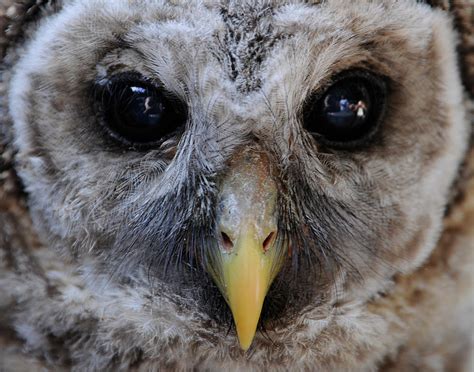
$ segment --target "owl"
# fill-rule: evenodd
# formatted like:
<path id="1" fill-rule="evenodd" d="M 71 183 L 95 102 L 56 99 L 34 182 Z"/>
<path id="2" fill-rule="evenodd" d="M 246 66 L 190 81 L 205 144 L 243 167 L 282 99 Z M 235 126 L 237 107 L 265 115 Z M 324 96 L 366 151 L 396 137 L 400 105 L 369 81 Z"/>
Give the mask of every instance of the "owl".
<path id="1" fill-rule="evenodd" d="M 257 0 L 78 0 L 24 1 L 2 0 L 0 15 L 1 76 L 0 281 L 0 370 L 147 371 L 170 370 L 469 371 L 473 364 L 474 159 L 472 141 L 472 7 L 464 1 L 366 0 L 349 1 Z"/>

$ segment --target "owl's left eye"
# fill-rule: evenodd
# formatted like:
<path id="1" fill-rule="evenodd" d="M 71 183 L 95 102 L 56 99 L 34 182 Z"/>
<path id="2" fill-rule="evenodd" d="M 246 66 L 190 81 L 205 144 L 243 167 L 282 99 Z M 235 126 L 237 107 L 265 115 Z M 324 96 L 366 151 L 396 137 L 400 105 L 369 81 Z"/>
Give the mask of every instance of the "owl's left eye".
<path id="1" fill-rule="evenodd" d="M 145 81 L 137 79 L 130 79 L 116 78 L 107 83 L 106 87 L 100 91 L 100 98 L 105 125 L 113 137 L 127 144 L 135 145 L 152 144 L 158 142 L 170 135 L 183 125 L 186 118 L 185 112 L 179 102 L 164 91 Z"/>
<path id="2" fill-rule="evenodd" d="M 364 71 L 357 71 L 344 73 L 336 78 L 334 82 L 322 95 L 318 94 L 310 100 L 305 112 L 304 123 L 305 128 L 322 142 L 334 146 L 344 147 L 359 144 L 374 133 L 382 119 L 386 103 L 387 86 L 384 79 Z"/>

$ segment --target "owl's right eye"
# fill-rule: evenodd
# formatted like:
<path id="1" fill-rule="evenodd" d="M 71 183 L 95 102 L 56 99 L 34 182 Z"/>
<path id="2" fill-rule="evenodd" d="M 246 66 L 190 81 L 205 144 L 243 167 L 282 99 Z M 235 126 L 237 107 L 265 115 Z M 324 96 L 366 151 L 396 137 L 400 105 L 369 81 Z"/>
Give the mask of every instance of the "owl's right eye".
<path id="1" fill-rule="evenodd" d="M 184 125 L 186 118 L 186 113 L 179 101 L 171 96 L 166 92 L 150 83 L 139 79 L 130 79 L 116 78 L 106 83 L 99 92 L 101 109 L 105 126 L 113 137 L 129 145 L 150 145 L 168 137 Z"/>

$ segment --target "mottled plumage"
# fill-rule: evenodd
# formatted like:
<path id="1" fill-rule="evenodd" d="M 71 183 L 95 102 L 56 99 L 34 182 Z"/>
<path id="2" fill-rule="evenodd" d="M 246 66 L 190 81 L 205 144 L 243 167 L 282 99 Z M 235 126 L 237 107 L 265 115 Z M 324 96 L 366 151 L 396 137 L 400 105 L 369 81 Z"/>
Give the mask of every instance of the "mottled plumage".
<path id="1" fill-rule="evenodd" d="M 137 1 L 66 0 L 41 3 L 11 19 L 17 33 L 5 34 L 8 45 L 2 64 L 1 118 L 3 163 L 0 190 L 0 368 L 8 371 L 43 366 L 81 370 L 295 369 L 320 370 L 468 370 L 472 359 L 473 261 L 474 223 L 472 129 L 472 100 L 468 99 L 470 59 L 462 60 L 466 87 L 462 84 L 456 49 L 459 37 L 447 12 L 412 0 L 388 1 Z M 247 157 L 260 164 L 255 173 L 272 179 L 277 194 L 275 248 L 283 251 L 284 263 L 266 297 L 255 339 L 247 352 L 239 349 L 231 313 L 210 272 L 218 259 L 226 177 L 233 172 L 253 172 L 240 164 Z M 379 76 L 388 92 L 382 123 L 368 140 L 346 149 L 330 145 L 305 127 L 305 114 L 324 91 L 346 71 Z M 141 76 L 163 88 L 180 103 L 187 119 L 184 126 L 152 148 L 121 144 L 103 123 L 105 114 L 100 111 L 114 76 Z M 470 11 L 455 2 L 453 8 Z"/>

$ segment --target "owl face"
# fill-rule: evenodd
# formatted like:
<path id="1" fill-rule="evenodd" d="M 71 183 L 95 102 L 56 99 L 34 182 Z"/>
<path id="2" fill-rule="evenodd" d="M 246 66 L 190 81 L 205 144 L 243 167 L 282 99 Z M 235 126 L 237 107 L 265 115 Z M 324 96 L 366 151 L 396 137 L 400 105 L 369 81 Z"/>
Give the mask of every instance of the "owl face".
<path id="1" fill-rule="evenodd" d="M 212 318 L 216 332 L 225 332 L 232 313 L 236 323 L 259 322 L 266 327 L 282 327 L 315 309 L 329 309 L 355 301 L 364 301 L 385 288 L 393 274 L 413 270 L 427 257 L 437 239 L 449 189 L 467 141 L 459 84 L 453 55 L 441 59 L 442 52 L 453 48 L 454 42 L 445 17 L 414 1 L 302 2 L 225 3 L 81 0 L 64 2 L 62 10 L 41 25 L 16 68 L 10 96 L 10 108 L 14 121 L 20 173 L 26 187 L 35 224 L 46 243 L 69 253 L 78 265 L 90 265 L 120 284 L 143 276 L 143 285 L 159 287 L 160 296 L 169 296 L 179 312 L 195 312 L 204 319 Z M 240 303 L 250 304 L 255 299 L 242 295 L 249 288 L 259 290 L 252 315 L 238 315 Z M 248 265 L 253 276 L 239 277 Z"/>

